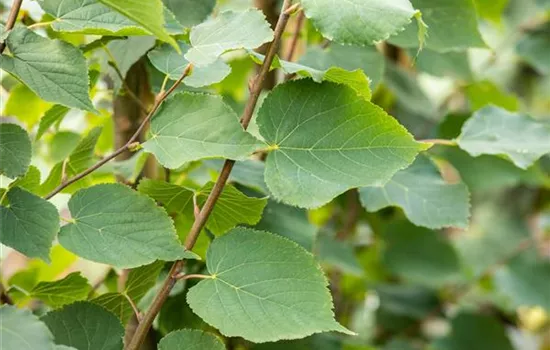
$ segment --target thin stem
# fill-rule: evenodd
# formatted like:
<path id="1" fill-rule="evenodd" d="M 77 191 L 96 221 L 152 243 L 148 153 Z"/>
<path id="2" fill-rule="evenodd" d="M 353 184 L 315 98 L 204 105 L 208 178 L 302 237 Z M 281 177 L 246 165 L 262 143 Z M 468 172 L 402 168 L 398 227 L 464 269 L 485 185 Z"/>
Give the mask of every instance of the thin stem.
<path id="1" fill-rule="evenodd" d="M 293 61 L 298 44 L 304 20 L 304 14 L 301 10 L 296 21 L 296 23 L 293 35 L 291 39 L 289 50 L 285 59 L 289 62 Z M 285 74 L 284 81 L 290 80 L 297 75 L 295 74 L 297 73 Z"/>
<path id="2" fill-rule="evenodd" d="M 453 146 L 457 146 L 457 142 L 454 140 L 436 139 L 426 139 L 424 140 L 419 140 L 419 142 L 425 143 L 429 143 L 439 145 Z"/>
<path id="3" fill-rule="evenodd" d="M 47 195 L 46 194 L 45 199 L 50 199 L 65 188 L 93 172 L 108 162 L 127 150 L 137 149 L 135 143 L 142 131 L 163 102 L 177 87 L 183 80 L 183 79 L 189 75 L 192 69 L 192 64 L 189 64 L 184 71 L 178 80 L 173 84 L 169 90 L 159 96 L 156 100 L 151 110 L 127 143 L 109 155 L 105 157 L 89 168 L 71 178 L 63 182 Z"/>
<path id="4" fill-rule="evenodd" d="M 278 50 L 281 38 L 290 17 L 285 11 L 290 7 L 292 0 L 284 0 L 283 6 L 274 33 L 274 39 L 270 47 L 259 72 L 252 86 L 250 97 L 241 118 L 241 124 L 246 130 L 250 122 L 264 82 L 269 71 L 274 58 Z M 138 350 L 143 342 L 153 322 L 177 280 L 176 276 L 178 276 L 185 264 L 185 260 L 181 260 L 174 263 L 166 279 L 135 332 L 134 336 L 125 349 L 128 350 Z M 186 249 L 191 250 L 195 244 L 197 239 L 225 186 L 235 162 L 232 160 L 226 160 L 218 178 L 212 190 L 194 223 L 186 239 L 185 244 Z"/>
<path id="5" fill-rule="evenodd" d="M 201 279 L 213 279 L 214 277 L 210 275 L 196 274 L 185 274 L 181 273 L 173 277 L 179 280 L 194 279 L 192 278 Z"/>
<path id="6" fill-rule="evenodd" d="M 49 26 L 50 25 L 56 21 L 48 21 L 46 22 L 38 22 L 28 26 L 27 29 L 32 30 Z"/>
<path id="7" fill-rule="evenodd" d="M 13 29 L 20 10 L 22 3 L 23 0 L 14 0 L 14 1 L 11 8 L 8 19 L 7 19 L 4 31 L 6 32 L 12 29 Z M 4 52 L 6 45 L 5 41 L 0 44 L 0 55 Z"/>
<path id="8" fill-rule="evenodd" d="M 138 322 L 138 323 L 141 322 L 141 315 L 137 306 L 135 303 L 127 293 L 122 293 L 127 300 L 131 306 Z"/>

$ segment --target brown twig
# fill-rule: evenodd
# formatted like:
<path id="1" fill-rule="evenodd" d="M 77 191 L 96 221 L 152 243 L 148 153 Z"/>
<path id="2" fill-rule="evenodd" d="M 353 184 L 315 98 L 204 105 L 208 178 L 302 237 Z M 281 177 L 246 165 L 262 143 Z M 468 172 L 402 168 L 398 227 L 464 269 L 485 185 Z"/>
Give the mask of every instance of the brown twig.
<path id="1" fill-rule="evenodd" d="M 92 166 L 68 180 L 63 182 L 47 195 L 44 198 L 48 200 L 68 186 L 88 175 L 119 155 L 127 150 L 131 150 L 136 148 L 136 141 L 147 124 L 163 102 L 177 87 L 183 80 L 183 79 L 189 75 L 192 69 L 192 64 L 189 64 L 180 77 L 171 87 L 171 88 L 157 98 L 151 110 L 133 135 L 127 142 L 127 143 L 109 155 L 105 157 Z"/>
<path id="2" fill-rule="evenodd" d="M 301 34 L 301 31 L 305 17 L 303 11 L 298 14 L 298 18 L 296 19 L 296 23 L 293 35 L 291 39 L 289 49 L 285 58 L 286 61 L 291 62 L 293 61 L 298 44 L 299 39 Z M 296 73 L 285 74 L 284 81 L 288 81 L 292 79 L 296 76 Z"/>
<path id="3" fill-rule="evenodd" d="M 251 93 L 246 105 L 240 121 L 244 129 L 247 128 L 252 118 L 254 110 L 261 92 L 263 83 L 269 71 L 274 58 L 278 50 L 280 40 L 288 22 L 289 16 L 285 11 L 290 7 L 292 0 L 285 0 L 274 33 L 274 39 L 270 47 L 259 72 L 252 86 Z M 166 279 L 135 332 L 134 336 L 127 346 L 125 350 L 135 350 L 139 349 L 144 340 L 147 333 L 173 287 L 177 281 L 177 277 L 181 271 L 185 263 L 183 259 L 174 263 Z M 212 190 L 194 223 L 186 239 L 185 244 L 186 249 L 191 250 L 195 244 L 197 239 L 225 186 L 235 162 L 232 160 L 226 160 L 218 178 Z"/>
<path id="4" fill-rule="evenodd" d="M 14 26 L 18 16 L 22 3 L 23 0 L 14 0 L 14 1 L 11 8 L 4 30 L 6 32 L 12 29 L 13 29 Z M 6 45 L 5 41 L 0 44 L 0 55 L 4 52 Z"/>

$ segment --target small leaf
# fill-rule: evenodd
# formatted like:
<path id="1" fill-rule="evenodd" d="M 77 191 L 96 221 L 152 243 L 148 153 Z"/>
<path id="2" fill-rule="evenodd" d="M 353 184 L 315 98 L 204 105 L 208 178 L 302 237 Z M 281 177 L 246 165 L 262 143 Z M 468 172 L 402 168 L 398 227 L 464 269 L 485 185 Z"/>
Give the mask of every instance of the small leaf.
<path id="1" fill-rule="evenodd" d="M 245 159 L 249 155 L 262 146 L 260 142 L 244 131 L 238 120 L 237 116 L 230 107 L 226 105 L 219 96 L 188 93 L 180 93 L 165 101 L 151 121 L 151 138 L 142 145 L 146 152 L 154 154 L 162 165 L 172 169 L 177 168 L 188 162 L 205 158 L 221 157 L 237 160 Z M 211 125 L 216 125 L 215 129 Z"/>
<path id="2" fill-rule="evenodd" d="M 176 42 L 167 32 L 164 26 L 164 7 L 161 0 L 149 0 L 145 1 L 139 0 L 99 0 L 99 1 L 139 24 L 155 35 L 161 40 L 170 44 L 178 49 Z"/>
<path id="3" fill-rule="evenodd" d="M 134 316 L 134 311 L 131 305 L 126 296 L 119 293 L 111 292 L 99 296 L 89 301 L 98 305 L 117 316 L 117 317 L 123 325 L 126 325 L 133 314 Z"/>
<path id="4" fill-rule="evenodd" d="M 550 74 L 550 63 L 548 59 L 550 52 L 550 24 L 547 23 L 533 31 L 527 32 L 517 44 L 516 50 L 519 56 L 541 73 L 546 75 Z M 546 6 L 550 9 L 550 4 Z"/>
<path id="5" fill-rule="evenodd" d="M 164 4 L 172 11 L 178 22 L 185 27 L 190 27 L 202 23 L 213 11 L 216 4 L 216 0 L 163 0 Z"/>
<path id="6" fill-rule="evenodd" d="M 182 41 L 177 41 L 182 54 L 178 53 L 174 48 L 166 44 L 160 46 L 149 52 L 147 56 L 153 65 L 161 72 L 167 75 L 173 80 L 180 78 L 183 72 L 189 63 L 182 53 L 188 52 L 190 46 Z M 206 66 L 200 66 L 193 69 L 191 74 L 182 82 L 186 85 L 197 88 L 210 85 L 222 81 L 231 71 L 231 67 L 219 58 L 212 63 Z"/>
<path id="7" fill-rule="evenodd" d="M 161 271 L 164 265 L 164 261 L 157 261 L 151 264 L 133 269 L 129 271 L 124 292 L 136 305 L 140 301 L 147 292 L 150 289 L 154 286 Z"/>
<path id="8" fill-rule="evenodd" d="M 327 281 L 313 257 L 298 245 L 282 237 L 265 232 L 238 228 L 214 240 L 207 253 L 207 269 L 213 278 L 203 280 L 189 290 L 187 300 L 194 312 L 217 329 L 227 337 L 238 336 L 254 342 L 263 342 L 301 338 L 318 332 L 335 331 L 353 334 L 334 320 L 330 293 L 326 287 Z"/>
<path id="9" fill-rule="evenodd" d="M 127 187 L 119 184 L 102 184 L 78 191 L 69 202 L 69 206 L 74 222 L 62 227 L 59 236 L 60 243 L 67 249 L 84 258 L 94 261 L 108 264 L 121 268 L 129 268 L 148 264 L 156 260 L 171 261 L 184 258 L 195 258 L 195 254 L 185 250 L 177 238 L 173 223 L 164 210 L 155 206 L 154 202 L 145 196 L 141 195 Z"/>
<path id="10" fill-rule="evenodd" d="M 8 190 L 7 196 L 9 203 L 9 207 L 0 206 L 0 242 L 11 247 L 29 257 L 37 257 L 49 263 L 49 253 L 54 239 L 59 230 L 59 215 L 57 209 L 52 204 L 45 200 L 18 187 Z"/>
<path id="11" fill-rule="evenodd" d="M 63 41 L 46 39 L 23 27 L 17 27 L 11 31 L 7 41 L 12 56 L 2 55 L 0 61 L 2 68 L 15 76 L 24 83 L 44 100 L 61 104 L 65 106 L 96 112 L 90 99 L 88 88 L 88 71 L 85 58 L 80 50 Z"/>
<path id="12" fill-rule="evenodd" d="M 208 350 L 226 350 L 225 346 L 219 338 L 210 333 L 192 329 L 184 329 L 169 333 L 169 334 L 162 338 L 158 345 L 158 350 L 197 350 L 201 349 Z"/>
<path id="13" fill-rule="evenodd" d="M 2 349 L 30 350 L 45 349 L 49 349 L 54 346 L 53 337 L 47 326 L 28 310 L 19 309 L 13 306 L 3 304 L 0 308 L 0 322 L 1 320 L 0 335 Z"/>
<path id="14" fill-rule="evenodd" d="M 364 273 L 362 268 L 357 259 L 352 242 L 339 240 L 329 234 L 320 233 L 315 245 L 316 255 L 323 264 L 328 264 L 345 273 L 357 276 L 362 276 Z"/>
<path id="15" fill-rule="evenodd" d="M 464 50 L 471 47 L 487 48 L 478 29 L 476 9 L 472 0 L 448 0 L 444 1 L 436 0 L 411 0 L 414 7 L 422 13 L 422 20 L 428 28 L 428 34 L 425 47 L 440 52 Z M 390 42 L 402 47 L 411 48 L 417 48 L 420 46 L 418 38 L 418 33 L 422 28 L 423 24 L 418 21 L 407 26 L 406 30 L 394 37 L 390 38 Z"/>
<path id="16" fill-rule="evenodd" d="M 389 182 L 382 186 L 365 187 L 360 190 L 361 202 L 369 211 L 376 211 L 389 206 L 398 206 L 402 208 L 410 221 L 417 225 L 430 228 L 455 227 L 465 228 L 468 224 L 469 210 L 469 195 L 467 187 L 463 184 L 449 184 L 444 181 L 439 171 L 427 157 L 418 157 L 410 167 L 397 173 Z"/>
<path id="17" fill-rule="evenodd" d="M 198 67 L 208 65 L 216 61 L 217 58 L 226 51 L 238 49 L 254 49 L 273 39 L 273 32 L 261 11 L 254 9 L 250 9 L 244 12 L 235 12 L 229 11 L 220 13 L 218 16 L 199 25 L 193 28 L 190 35 L 191 48 L 184 57 L 188 60 L 193 63 Z"/>
<path id="18" fill-rule="evenodd" d="M 411 21 L 416 12 L 409 0 L 350 0 L 343 2 L 328 0 L 301 0 L 306 15 L 326 38 L 339 43 L 365 46 L 381 41 L 403 30 Z"/>
<path id="19" fill-rule="evenodd" d="M 54 308 L 57 308 L 78 301 L 87 299 L 91 287 L 86 279 L 80 275 L 80 272 L 75 272 L 68 275 L 63 279 L 51 282 L 40 282 L 30 291 L 31 297 L 42 300 L 46 304 Z"/>
<path id="20" fill-rule="evenodd" d="M 45 112 L 44 116 L 40 119 L 39 126 L 36 137 L 36 140 L 39 140 L 50 127 L 59 122 L 66 116 L 70 109 L 64 106 L 60 105 L 55 105 Z"/>
<path id="21" fill-rule="evenodd" d="M 11 183 L 8 188 L 19 187 L 28 191 L 28 192 L 35 193 L 39 191 L 41 174 L 39 170 L 34 166 L 30 165 L 28 170 L 23 177 L 17 179 Z"/>
<path id="22" fill-rule="evenodd" d="M 350 188 L 377 185 L 385 183 L 399 170 L 408 166 L 420 151 L 426 149 L 426 146 L 416 142 L 406 130 L 380 108 L 359 96 L 351 88 L 326 82 L 318 84 L 308 80 L 300 80 L 280 85 L 264 100 L 257 119 L 261 134 L 272 149 L 267 158 L 265 175 L 267 184 L 272 194 L 278 199 L 292 205 L 309 208 L 319 207 Z"/>
<path id="23" fill-rule="evenodd" d="M 122 339 L 125 330 L 115 315 L 109 312 L 100 306 L 89 302 L 76 302 L 61 309 L 49 312 L 41 318 L 46 324 L 55 337 L 55 343 L 62 345 L 71 346 L 79 350 L 122 350 Z"/>
<path id="24" fill-rule="evenodd" d="M 518 97 L 512 94 L 509 94 L 503 91 L 492 82 L 485 80 L 487 81 L 482 81 L 471 84 L 466 87 L 466 93 L 472 110 L 475 111 L 480 109 L 490 104 L 513 112 L 519 110 L 519 102 Z"/>
<path id="25" fill-rule="evenodd" d="M 179 213 L 186 212 L 192 215 L 192 210 L 186 210 L 192 207 L 194 193 L 193 190 L 185 187 L 159 180 L 145 179 L 140 181 L 137 189 L 139 192 L 147 195 L 163 205 L 164 208 L 170 213 Z"/>
<path id="26" fill-rule="evenodd" d="M 25 130 L 16 124 L 0 123 L 0 174 L 4 175 L 11 178 L 15 178 L 23 175 L 27 172 L 31 159 L 31 142 L 27 133 Z"/>
<path id="27" fill-rule="evenodd" d="M 505 155 L 517 166 L 523 169 L 527 168 L 543 155 L 550 152 L 550 125 L 537 121 L 526 115 L 513 113 L 494 106 L 488 106 L 476 112 L 464 125 L 461 133 L 457 140 L 459 147 L 474 156 L 485 154 L 498 155 Z"/>

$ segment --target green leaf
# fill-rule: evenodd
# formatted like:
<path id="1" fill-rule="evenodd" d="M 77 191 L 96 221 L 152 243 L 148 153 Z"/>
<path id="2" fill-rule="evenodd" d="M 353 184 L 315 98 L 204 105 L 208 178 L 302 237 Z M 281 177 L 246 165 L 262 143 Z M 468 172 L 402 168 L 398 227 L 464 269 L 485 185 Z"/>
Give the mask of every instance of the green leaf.
<path id="1" fill-rule="evenodd" d="M 7 196 L 9 203 L 9 207 L 0 206 L 0 242 L 13 248 L 23 254 L 29 257 L 37 257 L 47 262 L 50 262 L 49 255 L 52 244 L 52 242 L 59 230 L 59 217 L 57 209 L 49 202 L 29 192 L 18 187 L 8 190 Z"/>
<path id="2" fill-rule="evenodd" d="M 71 153 L 68 159 L 67 165 L 67 169 L 70 171 L 70 175 L 75 175 L 82 171 L 86 169 L 91 165 L 94 159 L 94 150 L 102 131 L 102 127 L 96 127 L 89 131 L 89 133 L 80 141 L 76 147 Z"/>
<path id="3" fill-rule="evenodd" d="M 69 206 L 74 222 L 62 227 L 59 236 L 60 243 L 67 249 L 84 258 L 94 261 L 108 264 L 121 268 L 129 268 L 148 264 L 156 260 L 171 261 L 184 258 L 195 258 L 194 254 L 185 250 L 178 240 L 172 221 L 163 209 L 156 207 L 153 201 L 120 184 L 102 184 L 78 191 L 69 202 Z"/>
<path id="4" fill-rule="evenodd" d="M 550 24 L 546 24 L 535 30 L 527 33 L 523 36 L 521 40 L 517 43 L 516 50 L 520 57 L 522 57 L 525 61 L 533 66 L 539 72 L 546 75 L 550 74 L 550 63 L 548 59 L 550 51 Z M 550 9 L 550 4 L 546 6 Z"/>
<path id="5" fill-rule="evenodd" d="M 117 11 L 123 15 L 139 24 L 163 41 L 168 43 L 178 49 L 176 42 L 168 33 L 164 27 L 165 21 L 163 4 L 161 0 L 150 0 L 146 1 L 138 0 L 98 0 L 102 3 Z"/>
<path id="6" fill-rule="evenodd" d="M 428 147 L 414 141 L 411 135 L 391 117 L 380 108 L 357 95 L 351 88 L 326 82 L 318 84 L 308 80 L 301 80 L 284 84 L 276 88 L 265 100 L 259 112 L 257 120 L 261 134 L 270 145 L 271 150 L 266 161 L 266 182 L 274 197 L 288 204 L 308 208 L 319 207 L 350 188 L 376 185 L 385 183 L 399 170 L 408 166 L 419 152 Z"/>
<path id="7" fill-rule="evenodd" d="M 17 179 L 11 183 L 8 188 L 19 187 L 28 191 L 32 193 L 35 193 L 39 191 L 41 174 L 39 170 L 34 166 L 31 165 L 28 170 L 23 177 Z"/>
<path id="8" fill-rule="evenodd" d="M 155 155 L 159 162 L 164 166 L 172 169 L 180 167 L 184 163 L 205 158 L 221 157 L 237 160 L 242 160 L 261 147 L 261 143 L 243 130 L 235 113 L 219 96 L 188 93 L 180 93 L 165 101 L 151 121 L 151 138 L 143 144 L 144 151 Z M 216 124 L 216 128 L 211 127 Z"/>
<path id="9" fill-rule="evenodd" d="M 282 237 L 265 232 L 238 228 L 214 240 L 207 253 L 207 269 L 213 278 L 203 280 L 189 290 L 187 298 L 189 304 L 195 313 L 226 336 L 239 336 L 254 342 L 262 342 L 301 338 L 314 333 L 329 331 L 336 331 L 353 334 L 334 320 L 331 297 L 327 287 L 327 281 L 313 257 L 298 245 Z"/>
<path id="10" fill-rule="evenodd" d="M 506 350 L 513 350 L 514 348 L 509 340 L 504 327 L 499 321 L 490 316 L 476 314 L 462 311 L 452 319 L 452 331 L 444 340 L 443 344 L 436 346 L 437 349 L 448 350 L 461 350 L 465 349 L 472 350 L 487 350 L 491 349 Z"/>
<path id="11" fill-rule="evenodd" d="M 56 344 L 71 346 L 79 350 L 122 350 L 123 343 L 124 328 L 114 314 L 109 312 L 100 306 L 89 302 L 76 302 L 61 309 L 49 312 L 41 318 L 46 324 L 54 336 Z"/>
<path id="12" fill-rule="evenodd" d="M 527 306 L 539 306 L 550 311 L 550 263 L 537 257 L 538 253 L 533 250 L 528 250 L 527 253 L 522 254 L 515 258 L 495 272 L 494 279 L 497 290 L 510 298 L 516 307 Z"/>
<path id="13" fill-rule="evenodd" d="M 60 105 L 55 105 L 47 110 L 43 116 L 40 120 L 38 129 L 36 137 L 36 140 L 39 140 L 50 127 L 59 122 L 66 116 L 70 109 L 64 106 Z"/>
<path id="14" fill-rule="evenodd" d="M 94 112 L 96 111 L 89 97 L 88 84 L 88 71 L 85 58 L 80 50 L 63 41 L 46 39 L 23 27 L 17 27 L 11 31 L 7 41 L 12 56 L 0 55 L 0 62 L 2 69 L 14 75 L 44 100 L 61 104 L 68 107 L 73 107 Z"/>
<path id="15" fill-rule="evenodd" d="M 518 97 L 512 94 L 509 94 L 503 91 L 492 82 L 486 80 L 484 81 L 478 82 L 471 84 L 466 87 L 466 93 L 472 110 L 475 111 L 491 104 L 505 109 L 511 111 L 519 111 L 519 102 Z"/>
<path id="16" fill-rule="evenodd" d="M 442 234 L 423 228 L 417 227 L 405 222 L 397 222 L 387 228 L 383 236 L 386 246 L 383 256 L 384 265 L 393 273 L 413 283 L 431 286 L 440 286 L 456 280 L 460 273 L 460 261 L 457 253 Z"/>
<path id="17" fill-rule="evenodd" d="M 474 0 L 475 5 L 478 13 L 481 17 L 493 22 L 500 25 L 503 13 L 507 6 L 510 0 Z"/>
<path id="18" fill-rule="evenodd" d="M 189 51 L 190 46 L 182 41 L 177 41 L 181 51 L 180 55 L 174 48 L 166 44 L 160 46 L 149 52 L 147 56 L 153 65 L 161 72 L 169 76 L 170 79 L 175 80 L 179 79 L 189 62 L 185 58 L 183 54 Z M 193 87 L 201 87 L 210 85 L 221 81 L 231 72 L 231 68 L 219 57 L 216 61 L 206 66 L 194 68 L 190 76 L 183 81 L 184 84 Z"/>
<path id="19" fill-rule="evenodd" d="M 297 63 L 281 60 L 276 57 L 272 68 L 281 68 L 287 74 L 297 74 L 303 77 L 310 77 L 314 81 L 318 83 L 325 81 L 344 84 L 352 88 L 361 96 L 367 100 L 371 99 L 370 81 L 363 71 L 359 69 L 352 71 L 348 71 L 338 67 L 331 67 L 325 70 L 319 70 Z M 264 55 L 262 55 L 253 51 L 249 51 L 251 55 L 259 64 L 263 63 Z"/>
<path id="20" fill-rule="evenodd" d="M 31 350 L 44 349 L 51 349 L 54 345 L 53 340 L 53 336 L 44 323 L 40 322 L 40 320 L 28 310 L 19 309 L 13 306 L 7 305 L 0 306 L 0 322 L 1 320 L 0 334 L 1 344 L 3 349 Z"/>
<path id="21" fill-rule="evenodd" d="M 226 51 L 238 49 L 254 49 L 273 39 L 273 32 L 261 11 L 254 9 L 250 9 L 243 12 L 235 12 L 229 11 L 220 13 L 217 17 L 200 24 L 192 29 L 190 36 L 191 48 L 184 57 L 198 67 L 208 65 L 216 61 L 217 58 Z"/>
<path id="22" fill-rule="evenodd" d="M 23 128 L 15 124 L 4 123 L 0 123 L 0 174 L 13 178 L 21 176 L 26 173 L 30 163 L 32 154 L 31 142 L 27 133 Z"/>
<path id="23" fill-rule="evenodd" d="M 30 89 L 24 84 L 19 84 L 10 90 L 9 97 L 5 105 L 4 114 L 6 115 L 13 116 L 25 123 L 29 130 L 38 122 L 41 116 L 51 105 L 50 103 L 46 102 L 39 97 Z"/>
<path id="24" fill-rule="evenodd" d="M 474 47 L 487 48 L 478 30 L 476 9 L 472 0 L 448 0 L 444 1 L 436 0 L 411 0 L 413 6 L 423 14 L 422 19 L 428 27 L 429 32 L 426 41 L 426 48 L 441 52 L 464 50 L 470 47 Z M 415 48 L 419 47 L 417 37 L 419 29 L 417 23 L 408 25 L 405 31 L 394 37 L 388 41 L 402 47 L 411 48 Z"/>
<path id="25" fill-rule="evenodd" d="M 173 12 L 178 22 L 185 27 L 190 27 L 202 23 L 213 11 L 216 4 L 216 0 L 163 0 L 164 4 Z"/>
<path id="26" fill-rule="evenodd" d="M 117 316 L 117 317 L 123 325 L 126 325 L 133 314 L 134 316 L 134 311 L 131 305 L 126 296 L 119 293 L 112 292 L 101 295 L 94 299 L 90 300 L 90 302 L 98 305 Z"/>
<path id="27" fill-rule="evenodd" d="M 326 38 L 339 43 L 365 46 L 384 40 L 404 29 L 416 12 L 409 0 L 388 0 L 384 1 L 372 0 L 353 0 L 342 2 L 327 0 L 301 0 L 306 15 Z"/>
<path id="28" fill-rule="evenodd" d="M 421 53 L 416 56 L 416 67 L 419 70 L 438 77 L 446 77 L 450 76 L 454 78 L 468 81 L 471 80 L 473 76 L 467 51 L 461 52 L 450 52 L 442 53 L 428 49 L 423 49 Z M 414 56 L 414 53 L 410 52 L 410 56 Z"/>
<path id="29" fill-rule="evenodd" d="M 363 47 L 347 45 L 340 45 L 332 42 L 328 48 L 314 47 L 309 47 L 303 56 L 299 59 L 298 63 L 319 70 L 326 70 L 332 67 L 340 67 L 350 71 L 358 69 L 362 69 L 371 81 L 371 88 L 376 87 L 381 80 L 384 72 L 385 62 L 383 55 L 377 51 L 375 47 Z"/>
<path id="30" fill-rule="evenodd" d="M 403 209 L 408 219 L 416 225 L 431 228 L 455 227 L 466 228 L 468 224 L 469 210 L 469 194 L 468 189 L 463 183 L 449 184 L 445 182 L 436 166 L 426 157 L 418 157 L 410 167 L 397 173 L 389 182 L 382 186 L 367 187 L 360 189 L 361 202 L 367 210 L 373 212 L 389 206 L 397 206 Z"/>
<path id="31" fill-rule="evenodd" d="M 225 346 L 219 338 L 210 333 L 198 330 L 186 329 L 170 332 L 169 334 L 162 338 L 158 345 L 159 350 L 226 350 Z"/>
<path id="32" fill-rule="evenodd" d="M 265 231 L 281 235 L 297 243 L 309 251 L 311 251 L 317 234 L 317 228 L 313 224 L 309 222 L 306 210 L 286 205 L 273 200 L 269 200 L 265 208 L 261 220 L 254 228 Z"/>
<path id="33" fill-rule="evenodd" d="M 154 286 L 161 271 L 164 265 L 164 261 L 155 261 L 157 262 L 130 270 L 125 286 L 124 292 L 136 305 L 140 301 L 147 292 L 150 289 Z"/>
<path id="34" fill-rule="evenodd" d="M 185 187 L 159 180 L 144 179 L 139 182 L 138 191 L 149 196 L 159 203 L 170 213 L 185 213 L 187 208 L 192 207 L 194 193 L 193 190 Z M 192 214 L 192 210 L 186 212 Z"/>
<path id="35" fill-rule="evenodd" d="M 91 287 L 86 279 L 80 275 L 80 272 L 73 272 L 65 277 L 63 279 L 51 282 L 40 282 L 30 291 L 31 297 L 42 300 L 47 305 L 56 308 L 78 301 L 87 299 Z"/>
<path id="36" fill-rule="evenodd" d="M 315 245 L 316 254 L 321 262 L 334 267 L 342 272 L 356 276 L 362 276 L 364 273 L 362 268 L 357 259 L 352 243 L 348 241 L 338 240 L 332 235 L 326 232 L 320 233 Z"/>
<path id="37" fill-rule="evenodd" d="M 461 133 L 457 140 L 459 147 L 466 151 L 473 156 L 478 156 L 483 154 L 500 155 L 505 155 L 517 166 L 523 169 L 527 168 L 543 155 L 550 152 L 550 125 L 537 121 L 526 115 L 513 113 L 494 106 L 488 106 L 476 112 L 464 125 Z"/>

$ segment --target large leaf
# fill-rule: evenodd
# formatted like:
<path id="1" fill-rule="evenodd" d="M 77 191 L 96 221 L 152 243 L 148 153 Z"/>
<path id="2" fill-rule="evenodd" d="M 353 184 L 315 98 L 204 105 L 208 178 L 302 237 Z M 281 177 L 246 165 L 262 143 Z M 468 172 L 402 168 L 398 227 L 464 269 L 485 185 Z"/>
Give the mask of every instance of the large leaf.
<path id="1" fill-rule="evenodd" d="M 65 277 L 63 279 L 51 282 L 40 282 L 30 291 L 31 297 L 39 299 L 51 307 L 55 308 L 81 300 L 85 300 L 87 298 L 91 288 L 86 279 L 80 275 L 80 272 L 73 272 Z"/>
<path id="2" fill-rule="evenodd" d="M 411 4 L 409 0 L 388 0 L 384 1 L 372 0 L 349 0 L 344 2 L 332 0 L 302 0 L 302 5 L 307 16 L 326 38 L 343 44 L 369 45 L 386 39 L 402 30 L 411 22 L 411 18 L 417 13 Z"/>
<path id="3" fill-rule="evenodd" d="M 174 331 L 162 338 L 158 345 L 159 350 L 226 350 L 225 346 L 220 339 L 212 334 L 198 330 L 186 329 Z"/>
<path id="4" fill-rule="evenodd" d="M 550 125 L 537 121 L 526 115 L 513 113 L 494 106 L 488 106 L 477 111 L 464 125 L 461 133 L 457 140 L 459 146 L 473 156 L 478 156 L 483 154 L 504 155 L 520 168 L 525 169 L 535 162 L 541 156 L 550 152 Z"/>
<path id="5" fill-rule="evenodd" d="M 300 338 L 315 333 L 327 331 L 335 331 L 351 333 L 334 320 L 330 293 L 326 287 L 327 281 L 313 257 L 298 245 L 282 237 L 265 232 L 239 228 L 214 240 L 207 253 L 207 268 L 212 277 L 203 280 L 189 290 L 186 298 L 194 312 L 204 320 L 220 330 L 225 336 L 239 336 L 254 342 L 262 342 Z"/>
<path id="6" fill-rule="evenodd" d="M 476 10 L 472 0 L 411 0 L 412 4 L 423 14 L 423 19 L 428 27 L 428 35 L 426 41 L 426 47 L 441 52 L 463 50 L 472 47 L 487 47 L 478 31 Z M 419 46 L 417 38 L 418 27 L 418 23 L 412 23 L 405 30 L 397 36 L 390 39 L 391 42 L 403 47 L 415 48 Z"/>
<path id="7" fill-rule="evenodd" d="M 207 21 L 193 28 L 190 35 L 191 48 L 184 57 L 197 66 L 205 66 L 215 62 L 218 57 L 225 51 L 239 49 L 253 49 L 273 39 L 273 32 L 261 11 L 253 9 L 242 12 L 233 12 L 231 11 L 223 12 L 213 19 Z"/>
<path id="8" fill-rule="evenodd" d="M 380 108 L 358 96 L 354 90 L 348 87 L 327 82 L 317 84 L 309 80 L 301 80 L 280 85 L 266 98 L 259 112 L 257 120 L 261 134 L 269 145 L 271 151 L 267 158 L 265 175 L 267 184 L 272 194 L 278 199 L 289 204 L 304 207 L 318 207 L 351 188 L 384 184 L 399 170 L 408 166 L 419 152 L 428 147 L 414 141 L 411 135 L 391 117 Z"/>
<path id="9" fill-rule="evenodd" d="M 31 142 L 27 133 L 23 128 L 15 124 L 4 123 L 0 123 L 0 174 L 13 178 L 21 176 L 27 172 L 31 159 Z"/>
<path id="10" fill-rule="evenodd" d="M 53 336 L 44 323 L 41 322 L 36 316 L 32 314 L 30 310 L 25 310 L 19 309 L 13 306 L 5 305 L 0 307 L 0 342 L 3 349 L 31 350 L 44 349 L 50 349 L 54 347 Z"/>
<path id="11" fill-rule="evenodd" d="M 120 322 L 115 315 L 109 312 L 100 306 L 89 302 L 77 302 L 58 310 L 52 311 L 43 316 L 42 319 L 54 335 L 56 344 L 71 346 L 79 350 L 122 350 L 122 338 L 124 334 L 124 329 Z"/>
<path id="12" fill-rule="evenodd" d="M 81 51 L 66 42 L 44 38 L 23 27 L 17 27 L 10 32 L 7 43 L 12 56 L 4 55 L 0 56 L 0 64 L 2 68 L 15 76 L 24 83 L 44 100 L 61 104 L 67 106 L 91 111 L 95 111 L 89 96 L 88 85 L 88 71 L 85 59 Z"/>
<path id="13" fill-rule="evenodd" d="M 189 63 L 183 54 L 189 51 L 190 46 L 182 41 L 177 41 L 182 53 L 178 53 L 172 46 L 165 44 L 160 46 L 149 52 L 147 56 L 151 62 L 158 70 L 167 75 L 170 79 L 175 80 L 179 79 Z M 193 87 L 201 87 L 213 84 L 221 81 L 231 72 L 231 68 L 222 59 L 218 59 L 208 66 L 200 66 L 193 69 L 191 75 L 184 80 L 184 84 Z"/>
<path id="14" fill-rule="evenodd" d="M 389 182 L 382 186 L 365 187 L 360 190 L 362 204 L 370 211 L 376 211 L 389 206 L 398 206 L 402 208 L 410 221 L 417 225 L 432 228 L 441 228 L 450 226 L 464 228 L 468 225 L 469 209 L 469 195 L 468 188 L 463 184 L 448 184 L 443 180 L 439 171 L 427 157 L 418 157 L 410 167 L 397 173 Z"/>
<path id="15" fill-rule="evenodd" d="M 9 203 L 9 207 L 0 206 L 0 242 L 11 247 L 29 257 L 37 257 L 47 262 L 50 261 L 49 254 L 53 240 L 59 229 L 59 215 L 57 209 L 52 204 L 45 200 L 18 187 L 14 187 L 8 191 L 7 196 Z"/>
<path id="16" fill-rule="evenodd" d="M 207 158 L 220 157 L 238 160 L 245 158 L 261 146 L 260 142 L 244 131 L 232 109 L 224 103 L 220 96 L 188 93 L 181 93 L 174 96 L 163 103 L 151 122 L 151 138 L 143 144 L 144 150 L 155 155 L 162 165 L 169 168 L 177 168 L 187 162 Z"/>
<path id="17" fill-rule="evenodd" d="M 73 217 L 73 222 L 63 227 L 59 235 L 59 241 L 67 249 L 84 258 L 122 268 L 136 267 L 150 263 L 156 260 L 170 261 L 185 258 L 195 258 L 194 254 L 185 250 L 178 240 L 172 221 L 163 209 L 156 206 L 152 200 L 120 184 L 102 184 L 78 191 L 69 202 L 69 208 Z"/>
<path id="18" fill-rule="evenodd" d="M 139 24 L 163 41 L 169 43 L 177 48 L 176 42 L 168 33 L 164 27 L 165 22 L 164 15 L 164 7 L 161 0 L 149 0 L 145 1 L 139 0 L 98 0 L 101 2 L 110 7 Z"/>
<path id="19" fill-rule="evenodd" d="M 164 4 L 172 11 L 179 23 L 186 27 L 190 27 L 202 23 L 214 9 L 217 0 L 163 0 Z"/>

